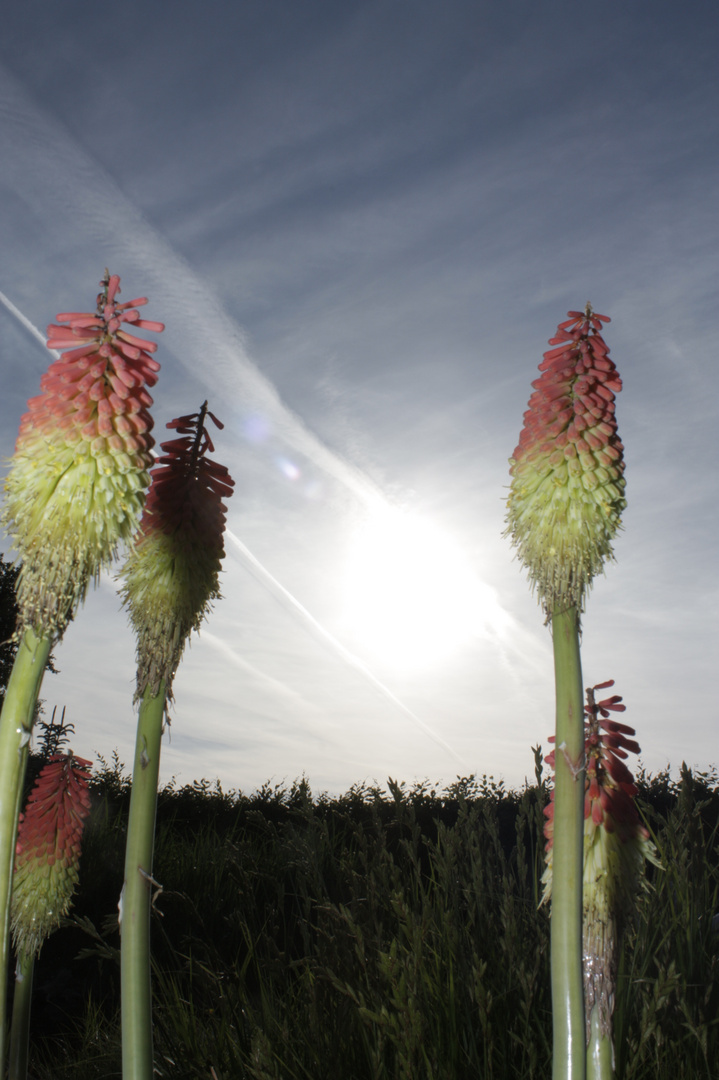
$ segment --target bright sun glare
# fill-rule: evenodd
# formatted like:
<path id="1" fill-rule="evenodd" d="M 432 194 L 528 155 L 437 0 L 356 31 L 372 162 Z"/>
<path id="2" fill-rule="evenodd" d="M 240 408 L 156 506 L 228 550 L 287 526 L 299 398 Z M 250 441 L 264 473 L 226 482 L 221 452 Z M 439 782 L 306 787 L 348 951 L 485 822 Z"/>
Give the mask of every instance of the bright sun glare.
<path id="1" fill-rule="evenodd" d="M 474 638 L 493 632 L 501 632 L 506 616 L 498 603 L 494 589 L 479 580 L 472 566 L 448 536 L 418 516 L 393 509 L 374 513 L 358 530 L 350 549 L 345 582 L 345 626 L 358 645 L 389 666 L 404 671 L 442 663 Z"/>

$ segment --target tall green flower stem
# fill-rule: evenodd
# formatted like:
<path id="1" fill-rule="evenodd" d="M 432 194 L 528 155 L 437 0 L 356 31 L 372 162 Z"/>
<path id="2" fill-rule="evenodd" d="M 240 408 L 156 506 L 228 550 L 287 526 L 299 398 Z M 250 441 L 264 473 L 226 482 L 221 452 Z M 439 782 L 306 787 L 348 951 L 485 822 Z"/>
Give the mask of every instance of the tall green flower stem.
<path id="1" fill-rule="evenodd" d="M 593 579 L 612 555 L 612 544 L 625 504 L 623 446 L 617 435 L 614 400 L 622 384 L 600 331 L 609 318 L 596 314 L 588 303 L 584 312 L 571 311 L 548 343 L 553 347 L 544 353 L 517 446 L 509 463 L 512 480 L 507 509 L 507 532 L 527 570 L 553 632 L 556 696 L 555 882 L 551 910 L 551 946 L 554 1029 L 553 1080 L 583 1080 L 585 1073 L 585 1030 L 582 981 L 583 811 L 583 704 L 578 621 Z"/>
<path id="2" fill-rule="evenodd" d="M 162 734 L 166 700 L 166 685 L 162 680 L 156 695 L 146 688 L 140 704 L 132 782 L 125 861 L 125 873 L 121 904 L 122 947 L 121 952 L 121 993 L 123 1072 L 124 1080 L 151 1080 L 153 1073 L 153 1052 L 150 965 L 150 916 L 154 882 L 152 874 L 155 825 Z"/>
<path id="3" fill-rule="evenodd" d="M 590 1017 L 590 1030 L 586 1056 L 586 1080 L 612 1080 L 614 1073 L 614 1057 L 612 1040 L 602 1029 L 599 1004 L 595 1003 L 591 1010 Z"/>
<path id="4" fill-rule="evenodd" d="M 34 956 L 24 952 L 17 960 L 13 999 L 8 1071 L 8 1080 L 26 1080 L 29 1054 L 29 1037 L 34 965 Z"/>
<path id="5" fill-rule="evenodd" d="M 121 900 L 122 1048 L 124 1080 L 152 1080 L 153 1070 L 150 946 L 151 891 L 158 887 L 151 876 L 162 726 L 167 704 L 172 698 L 172 683 L 192 630 L 198 630 L 214 599 L 218 598 L 226 509 L 221 499 L 232 494 L 234 482 L 225 467 L 204 456 L 214 447 L 205 426 L 206 416 L 222 427 L 203 402 L 200 411 L 168 423 L 183 437 L 162 443 L 163 454 L 152 474 L 152 483 L 142 519 L 139 538 L 122 571 L 124 582 L 122 592 L 137 639 L 137 678 L 135 699 L 140 705 L 126 851 L 125 878 Z"/>
<path id="6" fill-rule="evenodd" d="M 35 708 L 52 643 L 49 638 L 38 638 L 32 629 L 27 629 L 21 640 L 6 691 L 0 722 L 0 925 L 2 936 L 0 958 L 0 1071 L 5 1060 L 6 1049 L 7 973 L 9 969 L 10 937 L 10 904 L 18 822 Z"/>
<path id="7" fill-rule="evenodd" d="M 584 722 L 583 689 L 579 643 L 579 616 L 576 606 L 565 610 L 555 609 L 552 619 L 556 698 L 556 746 L 562 750 L 556 753 L 554 804 L 554 875 L 552 896 L 550 946 L 553 1023 L 553 1080 L 577 1079 L 584 1075 L 585 1049 L 585 1025 L 582 962 L 582 884 L 584 817 Z"/>

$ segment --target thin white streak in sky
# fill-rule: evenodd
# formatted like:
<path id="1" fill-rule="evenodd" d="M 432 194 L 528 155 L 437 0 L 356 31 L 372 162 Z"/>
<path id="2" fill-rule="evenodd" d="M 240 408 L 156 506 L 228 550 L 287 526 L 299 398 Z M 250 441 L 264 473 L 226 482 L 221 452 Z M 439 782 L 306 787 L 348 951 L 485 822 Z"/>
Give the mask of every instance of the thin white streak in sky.
<path id="1" fill-rule="evenodd" d="M 276 694 L 289 699 L 293 705 L 307 709 L 311 708 L 310 703 L 300 694 L 281 681 L 267 674 L 248 661 L 222 638 L 214 634 L 203 627 L 200 635 L 200 640 L 209 644 L 225 657 L 231 660 L 233 664 L 259 682 L 266 685 Z"/>
<path id="2" fill-rule="evenodd" d="M 311 614 L 264 566 L 239 538 L 229 528 L 225 534 L 236 546 L 245 565 L 259 583 L 266 587 L 286 609 L 299 616 L 301 620 L 313 633 L 351 668 L 360 674 L 376 690 L 427 736 L 449 753 L 459 764 L 464 764 L 463 760 L 450 745 L 446 742 L 428 725 L 417 716 L 378 679 L 361 659 L 356 656 L 319 623 Z"/>
<path id="3" fill-rule="evenodd" d="M 330 448 L 283 402 L 277 389 L 248 356 L 242 327 L 229 315 L 214 292 L 124 194 L 112 178 L 60 122 L 37 107 L 18 80 L 0 64 L 0 117 L 4 122 L 5 145 L 0 162 L 0 175 L 9 188 L 31 203 L 37 216 L 52 230 L 60 216 L 69 236 L 74 228 L 84 233 L 102 253 L 102 266 L 120 262 L 139 277 L 167 325 L 166 341 L 179 361 L 216 396 L 220 394 L 242 412 L 259 413 L 293 450 L 310 460 L 370 506 L 387 502 L 381 490 L 364 472 Z"/>
<path id="4" fill-rule="evenodd" d="M 1 290 L 0 292 L 0 301 L 7 309 L 21 324 L 26 329 L 46 348 L 46 339 L 39 330 L 9 299 Z M 61 354 L 58 350 L 52 349 L 47 350 L 56 358 L 59 358 Z"/>

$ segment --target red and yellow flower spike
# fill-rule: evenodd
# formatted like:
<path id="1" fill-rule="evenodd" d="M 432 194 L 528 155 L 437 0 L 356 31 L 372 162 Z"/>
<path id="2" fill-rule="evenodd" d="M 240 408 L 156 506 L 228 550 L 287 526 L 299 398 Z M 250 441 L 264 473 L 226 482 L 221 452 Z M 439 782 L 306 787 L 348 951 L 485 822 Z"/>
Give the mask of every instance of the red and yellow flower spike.
<path id="1" fill-rule="evenodd" d="M 191 631 L 198 630 L 213 600 L 220 597 L 218 578 L 224 551 L 223 542 L 226 508 L 221 499 L 232 494 L 234 483 L 225 467 L 204 456 L 215 449 L 204 422 L 208 416 L 219 429 L 223 426 L 203 403 L 198 413 L 184 416 L 168 424 L 180 437 L 162 444 L 163 455 L 152 472 L 152 481 L 137 542 L 122 570 L 122 593 L 137 639 L 137 668 L 136 699 L 140 700 L 125 858 L 125 878 L 120 902 L 121 934 L 121 1003 L 123 1076 L 137 1080 L 151 1080 L 153 1074 L 152 1005 L 150 969 L 150 894 L 162 729 L 167 702 L 172 699 L 172 682 Z"/>
<path id="2" fill-rule="evenodd" d="M 224 555 L 223 538 L 226 510 L 222 499 L 232 494 L 234 483 L 227 469 L 204 455 L 215 448 L 204 423 L 208 416 L 219 429 L 223 427 L 204 402 L 199 412 L 172 420 L 167 426 L 183 436 L 160 444 L 164 453 L 152 471 L 152 482 L 142 520 L 139 537 L 122 570 L 123 585 L 122 594 L 137 636 L 138 668 L 136 698 L 141 698 L 148 687 L 153 696 L 163 681 L 171 699 L 171 687 L 188 635 L 199 627 L 213 600 L 220 597 L 218 577 Z"/>
<path id="3" fill-rule="evenodd" d="M 62 352 L 41 380 L 41 394 L 27 403 L 5 487 L 4 523 L 23 562 L 17 592 L 20 611 L 18 634 L 30 627 L 38 636 L 58 638 L 84 598 L 90 581 L 112 559 L 119 543 L 130 540 L 137 528 L 152 463 L 152 399 L 147 389 L 155 384 L 160 365 L 152 357 L 157 344 L 128 332 L 127 327 L 161 333 L 164 324 L 141 319 L 136 309 L 147 303 L 146 297 L 119 304 L 120 278 L 106 271 L 95 313 L 62 313 L 48 329 L 48 347 Z"/>
<path id="4" fill-rule="evenodd" d="M 70 907 L 72 895 L 78 880 L 81 839 L 85 821 L 90 809 L 90 796 L 88 790 L 90 762 L 75 756 L 70 752 L 53 756 L 40 772 L 19 824 L 11 907 L 11 921 L 14 947 L 19 957 L 33 957 L 38 954 L 44 941 L 60 924 Z"/>
<path id="5" fill-rule="evenodd" d="M 658 865 L 656 851 L 640 818 L 635 801 L 637 789 L 630 771 L 624 762 L 629 753 L 640 753 L 634 729 L 611 718 L 610 713 L 626 711 L 621 697 L 615 694 L 597 702 L 595 693 L 614 686 L 613 679 L 586 690 L 583 898 L 583 963 L 586 1034 L 589 1041 L 592 1012 L 596 1007 L 599 1032 L 605 1038 L 611 1038 L 611 1019 L 614 999 L 619 939 L 623 926 L 632 914 L 646 860 Z M 543 877 L 544 887 L 543 903 L 549 899 L 552 891 L 554 804 L 553 796 L 545 809 L 546 867 Z M 556 749 L 545 758 L 550 767 L 555 767 Z"/>
<path id="6" fill-rule="evenodd" d="M 585 1022 L 582 961 L 582 893 L 584 772 L 583 687 L 579 641 L 580 616 L 590 584 L 612 554 L 612 543 L 625 507 L 623 446 L 618 437 L 615 415 L 615 396 L 622 385 L 602 335 L 603 325 L 610 321 L 587 305 L 585 311 L 570 311 L 549 342 L 526 412 L 519 442 L 510 461 L 511 484 L 507 507 L 507 534 L 528 572 L 552 630 L 556 695 L 556 741 L 563 755 L 556 760 L 552 855 L 556 870 L 550 938 L 553 1027 L 553 1076 L 565 1080 L 583 1080 L 588 1065 L 581 1039 Z"/>
<path id="7" fill-rule="evenodd" d="M 623 445 L 618 436 L 615 415 L 615 396 L 623 386 L 601 332 L 609 317 L 596 314 L 588 303 L 585 312 L 569 311 L 567 321 L 560 323 L 539 368 L 542 374 L 535 380 L 518 445 L 510 461 L 511 484 L 507 513 L 508 533 L 549 617 L 556 608 L 583 607 L 585 594 L 607 558 L 612 556 L 612 543 L 625 507 Z"/>

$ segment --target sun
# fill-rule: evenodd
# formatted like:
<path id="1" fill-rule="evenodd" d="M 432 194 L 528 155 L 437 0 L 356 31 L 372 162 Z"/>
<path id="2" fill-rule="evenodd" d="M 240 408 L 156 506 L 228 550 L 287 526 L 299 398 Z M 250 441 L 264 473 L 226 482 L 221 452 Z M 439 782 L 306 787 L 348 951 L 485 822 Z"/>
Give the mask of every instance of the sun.
<path id="1" fill-rule="evenodd" d="M 465 555 L 449 536 L 418 515 L 387 507 L 372 513 L 357 530 L 350 545 L 344 580 L 344 633 L 353 639 L 355 646 L 394 669 L 408 671 L 444 663 L 475 638 L 482 636 L 492 627 L 499 631 L 506 616 L 499 605 L 495 591 L 480 580 Z"/>

